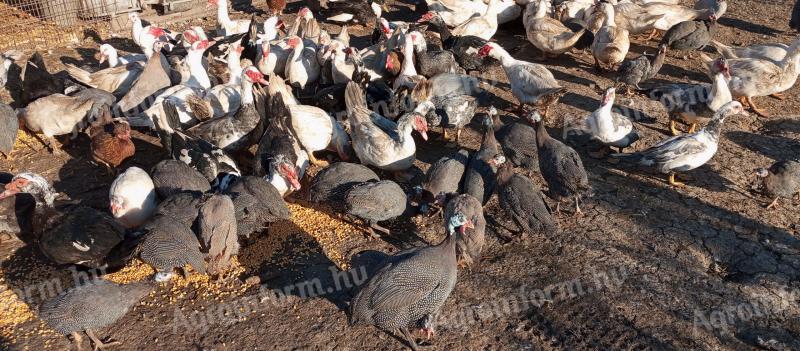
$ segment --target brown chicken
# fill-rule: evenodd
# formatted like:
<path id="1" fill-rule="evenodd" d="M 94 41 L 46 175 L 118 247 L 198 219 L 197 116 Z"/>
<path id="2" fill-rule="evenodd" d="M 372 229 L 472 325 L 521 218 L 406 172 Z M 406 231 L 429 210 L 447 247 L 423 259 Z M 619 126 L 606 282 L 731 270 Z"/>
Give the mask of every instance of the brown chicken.
<path id="1" fill-rule="evenodd" d="M 111 173 L 114 174 L 114 169 L 118 166 L 126 159 L 134 155 L 135 148 L 130 135 L 131 129 L 129 123 L 125 121 L 116 121 L 112 120 L 110 111 L 107 107 L 101 118 L 89 129 L 89 133 L 91 140 L 91 149 L 94 160 L 106 166 Z"/>
<path id="2" fill-rule="evenodd" d="M 272 15 L 281 15 L 286 6 L 286 0 L 267 0 L 267 3 Z"/>

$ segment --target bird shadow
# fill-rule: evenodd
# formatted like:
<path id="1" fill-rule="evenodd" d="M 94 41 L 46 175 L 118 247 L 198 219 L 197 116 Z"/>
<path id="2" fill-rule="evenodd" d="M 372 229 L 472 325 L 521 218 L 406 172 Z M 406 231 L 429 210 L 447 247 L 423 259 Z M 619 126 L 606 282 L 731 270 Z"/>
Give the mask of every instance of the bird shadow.
<path id="1" fill-rule="evenodd" d="M 730 131 L 725 134 L 726 137 L 740 146 L 757 153 L 761 154 L 774 160 L 779 160 L 787 157 L 791 157 L 800 154 L 800 141 L 792 139 L 776 136 L 763 135 L 741 131 Z"/>
<path id="2" fill-rule="evenodd" d="M 723 17 L 718 20 L 718 23 L 725 26 L 735 28 L 753 33 L 773 36 L 782 33 L 782 31 L 766 26 L 745 21 L 740 19 L 728 17 Z"/>
<path id="3" fill-rule="evenodd" d="M 23 88 L 22 77 L 22 67 L 15 62 L 9 66 L 7 73 L 7 81 L 5 87 L 8 91 L 12 99 L 10 106 L 16 108 L 20 108 L 25 107 L 25 103 L 23 100 L 23 96 L 22 92 Z"/>
<path id="4" fill-rule="evenodd" d="M 99 51 L 94 48 L 77 48 L 74 50 L 78 53 L 79 57 L 77 58 L 70 56 L 61 56 L 60 61 L 64 64 L 70 64 L 82 68 L 86 67 L 87 68 L 96 70 L 100 63 L 95 57 L 95 54 Z"/>
<path id="5" fill-rule="evenodd" d="M 800 120 L 788 118 L 781 119 L 770 119 L 764 123 L 763 128 L 767 133 L 800 133 Z"/>
<path id="6" fill-rule="evenodd" d="M 660 75 L 664 75 L 683 80 L 699 81 L 702 82 L 709 81 L 708 76 L 700 72 L 685 69 L 685 68 L 673 65 L 668 63 L 664 63 L 661 70 L 659 72 Z"/>

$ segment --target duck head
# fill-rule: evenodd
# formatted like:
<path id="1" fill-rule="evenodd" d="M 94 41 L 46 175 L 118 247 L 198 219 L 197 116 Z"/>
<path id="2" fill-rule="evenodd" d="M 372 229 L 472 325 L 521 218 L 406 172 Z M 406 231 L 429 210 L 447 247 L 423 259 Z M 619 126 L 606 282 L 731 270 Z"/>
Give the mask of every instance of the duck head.
<path id="1" fill-rule="evenodd" d="M 251 67 L 246 68 L 242 73 L 244 79 L 246 79 L 252 83 L 258 83 L 264 85 L 269 85 L 268 81 L 267 81 L 262 73 L 254 66 L 249 66 Z"/>
<path id="2" fill-rule="evenodd" d="M 467 229 L 474 229 L 474 225 L 471 220 L 468 219 L 467 216 L 462 213 L 454 213 L 448 220 L 448 234 L 452 234 L 458 229 L 459 234 L 465 234 Z"/>
<path id="3" fill-rule="evenodd" d="M 299 182 L 299 171 L 296 165 L 290 162 L 283 155 L 279 155 L 272 159 L 270 164 L 271 170 L 273 174 L 277 174 L 284 178 L 290 185 L 293 191 L 297 191 L 300 190 L 301 186 Z"/>
<path id="4" fill-rule="evenodd" d="M 40 175 L 30 172 L 23 172 L 13 177 L 10 183 L 5 185 L 5 190 L 0 195 L 0 200 L 21 193 L 25 193 L 30 194 L 38 200 L 42 200 L 48 204 L 52 204 L 56 195 L 55 191 L 49 183 Z"/>

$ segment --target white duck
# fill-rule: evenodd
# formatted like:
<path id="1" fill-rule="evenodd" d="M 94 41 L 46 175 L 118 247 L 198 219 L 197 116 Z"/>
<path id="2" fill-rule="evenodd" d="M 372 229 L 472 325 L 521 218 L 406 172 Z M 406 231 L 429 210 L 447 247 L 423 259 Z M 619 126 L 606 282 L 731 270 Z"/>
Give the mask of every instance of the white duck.
<path id="1" fill-rule="evenodd" d="M 546 116 L 549 106 L 553 103 L 562 95 L 565 90 L 560 85 L 553 75 L 545 66 L 538 64 L 515 59 L 504 49 L 496 43 L 489 42 L 480 49 L 478 54 L 481 56 L 489 56 L 499 60 L 508 78 L 513 95 L 518 99 L 520 111 L 524 105 L 533 105 L 544 108 L 544 115 Z"/>
<path id="2" fill-rule="evenodd" d="M 427 0 L 428 10 L 436 12 L 449 27 L 456 27 L 462 24 L 474 16 L 482 14 L 486 12 L 488 6 L 484 1 L 444 0 Z M 498 23 L 501 24 L 512 21 L 520 16 L 522 9 L 516 4 L 514 0 L 499 0 L 497 13 Z"/>
<path id="3" fill-rule="evenodd" d="M 109 195 L 109 204 L 110 210 L 114 218 L 121 224 L 127 228 L 134 228 L 139 226 L 145 222 L 152 214 L 155 210 L 157 205 L 157 198 L 153 181 L 147 172 L 137 167 L 130 167 L 124 172 L 117 176 L 110 186 Z"/>
<path id="4" fill-rule="evenodd" d="M 356 82 L 349 82 L 346 87 L 345 98 L 354 151 L 363 164 L 370 165 L 383 170 L 394 172 L 403 172 L 412 166 L 415 159 L 416 146 L 411 133 L 416 129 L 427 141 L 427 122 L 424 116 L 435 107 L 430 101 L 426 101 L 417 106 L 413 112 L 403 115 L 396 123 L 381 116 L 367 108 L 364 92 Z"/>
<path id="5" fill-rule="evenodd" d="M 414 50 L 413 35 L 419 35 L 419 33 L 404 35 L 403 55 L 404 59 L 402 65 L 401 71 L 395 79 L 393 84 L 393 88 L 396 92 L 401 87 L 407 87 L 409 90 L 413 90 L 414 88 L 424 77 L 418 74 L 414 65 Z"/>
<path id="6" fill-rule="evenodd" d="M 352 148 L 349 137 L 340 124 L 331 116 L 326 112 L 318 107 L 305 105 L 294 104 L 287 106 L 289 112 L 291 127 L 295 133 L 300 144 L 307 154 L 310 161 L 314 164 L 322 166 L 327 166 L 327 162 L 316 159 L 313 153 L 317 151 L 326 150 L 335 151 L 346 162 L 349 158 L 348 150 Z"/>
<path id="7" fill-rule="evenodd" d="M 731 69 L 731 78 L 728 83 L 731 93 L 760 116 L 767 116 L 767 113 L 761 110 L 753 103 L 752 98 L 755 97 L 771 95 L 782 100 L 782 93 L 791 88 L 795 83 L 800 73 L 800 39 L 790 46 L 785 57 L 780 62 L 774 62 L 769 60 L 740 58 L 728 60 L 728 64 Z M 706 61 L 711 61 L 706 56 Z"/>
<path id="8" fill-rule="evenodd" d="M 98 60 L 101 64 L 108 60 L 109 67 L 116 67 L 120 65 L 126 65 L 130 63 L 137 62 L 146 62 L 148 57 L 143 54 L 130 54 L 122 56 L 119 56 L 118 51 L 114 47 L 109 44 L 103 44 L 99 47 L 98 54 Z"/>
<path id="9" fill-rule="evenodd" d="M 107 68 L 91 73 L 69 63 L 65 64 L 67 73 L 74 79 L 82 84 L 109 92 L 118 97 L 124 96 L 131 88 L 143 71 L 145 62 L 139 61 L 128 64 Z"/>
<path id="10" fill-rule="evenodd" d="M 212 118 L 224 116 L 236 112 L 241 105 L 242 98 L 241 93 L 244 89 L 243 84 L 243 70 L 240 59 L 243 49 L 237 41 L 229 46 L 226 60 L 229 73 L 229 79 L 227 83 L 214 86 L 206 91 L 203 98 L 208 104 L 213 114 Z"/>
<path id="11" fill-rule="evenodd" d="M 257 67 L 262 74 L 269 75 L 273 73 L 283 76 L 285 72 L 286 63 L 292 51 L 286 42 L 287 41 L 280 40 L 273 43 L 262 42 L 261 47 L 261 55 L 257 60 Z"/>
<path id="12" fill-rule="evenodd" d="M 587 118 L 587 122 L 592 138 L 606 145 L 618 147 L 620 153 L 624 148 L 629 146 L 640 138 L 638 132 L 633 128 L 633 124 L 630 119 L 612 110 L 615 98 L 615 88 L 612 87 L 607 89 L 602 98 L 601 106 Z"/>
<path id="13" fill-rule="evenodd" d="M 287 43 L 292 51 L 286 64 L 285 69 L 285 77 L 291 85 L 297 88 L 304 89 L 310 84 L 315 83 L 319 76 L 320 72 L 320 67 L 317 61 L 315 48 L 304 45 L 304 41 L 296 36 L 294 36 L 287 39 Z"/>
<path id="14" fill-rule="evenodd" d="M 755 44 L 744 47 L 739 47 L 729 46 L 714 40 L 710 42 L 721 55 L 727 59 L 732 59 L 745 58 L 769 60 L 778 63 L 784 59 L 789 49 L 789 45 L 779 43 L 773 44 Z"/>
<path id="15" fill-rule="evenodd" d="M 137 12 L 131 12 L 129 15 L 129 20 L 132 24 L 132 39 L 140 48 L 145 55 L 149 58 L 153 53 L 153 48 L 156 41 L 163 37 L 167 36 L 167 32 L 162 28 L 153 25 L 143 26 L 142 21 Z"/>
<path id="16" fill-rule="evenodd" d="M 223 36 L 227 37 L 232 35 L 245 33 L 249 30 L 250 20 L 246 19 L 233 20 L 229 17 L 228 6 L 228 0 L 208 0 L 209 7 L 217 6 L 217 21 L 220 27 Z"/>
<path id="17" fill-rule="evenodd" d="M 612 154 L 612 157 L 620 158 L 627 161 L 638 163 L 642 165 L 655 167 L 660 172 L 669 174 L 669 184 L 676 186 L 685 186 L 685 184 L 675 180 L 676 172 L 685 172 L 699 167 L 711 160 L 717 151 L 723 123 L 726 117 L 737 114 L 746 115 L 741 104 L 736 101 L 730 101 L 721 107 L 714 115 L 708 125 L 696 133 L 686 134 L 672 137 L 657 144 L 643 151 L 629 154 Z"/>
<path id="18" fill-rule="evenodd" d="M 499 0 L 489 0 L 486 10 L 482 15 L 474 16 L 463 23 L 454 28 L 451 32 L 452 35 L 461 37 L 469 35 L 475 36 L 487 40 L 491 39 L 497 31 L 498 25 L 497 13 Z"/>

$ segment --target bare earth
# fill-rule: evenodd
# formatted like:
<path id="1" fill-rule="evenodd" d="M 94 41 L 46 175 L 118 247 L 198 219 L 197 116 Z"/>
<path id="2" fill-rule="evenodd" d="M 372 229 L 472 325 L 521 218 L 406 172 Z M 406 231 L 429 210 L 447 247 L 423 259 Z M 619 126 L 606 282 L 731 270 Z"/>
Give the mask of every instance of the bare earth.
<path id="1" fill-rule="evenodd" d="M 800 155 L 799 89 L 792 88 L 783 102 L 766 96 L 755 100 L 772 117 L 739 117 L 727 120 L 719 151 L 710 163 L 689 173 L 688 188 L 675 189 L 666 184 L 662 175 L 589 157 L 585 145 L 574 141 L 587 169 L 596 195 L 584 202 L 584 217 L 574 217 L 568 205 L 557 219 L 561 231 L 519 238 L 494 199 L 484 208 L 490 222 L 482 261 L 470 270 L 460 270 L 455 291 L 444 306 L 431 347 L 441 350 L 718 349 L 741 349 L 800 350 L 800 250 L 799 200 L 783 201 L 777 209 L 765 210 L 766 198 L 752 189 L 756 179 L 754 169 Z M 359 272 L 341 273 L 352 255 L 367 248 L 393 252 L 415 245 L 440 242 L 445 234 L 440 216 L 400 218 L 389 224 L 394 233 L 385 240 L 369 240 L 360 230 L 303 202 L 307 194 L 301 192 L 292 208 L 295 223 L 278 223 L 245 242 L 236 279 L 217 283 L 198 275 L 164 284 L 116 324 L 97 333 L 124 342 L 117 350 L 398 350 L 405 347 L 393 337 L 370 327 L 347 326 L 348 284 L 364 277 Z M 3 247 L 0 265 L 0 344 L 11 350 L 70 349 L 70 341 L 45 327 L 34 314 L 43 294 L 57 281 L 65 287 L 74 285 L 71 271 L 48 264 L 33 246 Z M 58 191 L 97 208 L 106 208 L 108 187 L 113 178 L 91 160 L 85 136 L 65 147 L 66 155 L 57 158 L 28 138 L 33 148 L 19 142 L 12 161 L 0 160 L 0 170 L 12 173 L 30 169 L 47 177 Z M 608 75 L 596 75 L 589 51 L 570 53 L 545 63 L 570 91 L 551 112 L 550 134 L 561 138 L 563 125 L 578 123 L 599 105 L 599 93 L 612 83 Z M 715 35 L 715 40 L 739 45 L 763 42 L 791 42 L 795 35 L 787 31 L 791 1 L 729 0 L 729 9 Z M 660 105 L 641 96 L 617 99 L 617 104 L 642 112 L 637 126 L 644 136 L 633 149 L 640 150 L 668 136 L 667 115 Z M 706 81 L 696 54 L 671 53 L 657 80 L 665 82 Z M 534 60 L 541 56 L 525 39 L 520 21 L 502 26 L 495 39 L 519 59 Z M 88 39 L 82 48 L 54 48 L 46 56 L 51 71 L 61 70 L 66 62 L 92 63 L 97 44 Z M 163 157 L 154 134 L 134 133 L 138 154 L 123 165 L 148 169 Z M 515 104 L 500 66 L 491 68 L 483 77 L 497 82 L 490 89 L 505 122 L 517 117 L 511 111 Z M 418 165 L 423 171 L 439 157 L 454 150 L 438 137 L 438 129 L 427 144 L 419 140 Z M 134 261 L 127 268 L 110 276 L 119 281 L 146 279 L 151 270 Z M 462 145 L 476 150 L 480 141 L 477 118 L 462 137 Z M 389 19 L 413 19 L 406 3 L 393 3 Z M 635 37 L 630 55 L 654 51 L 655 43 Z M 372 28 L 352 27 L 362 44 Z M 244 283 L 245 278 L 258 274 L 263 286 Z M 211 16 L 190 23 L 211 25 L 215 17 Z M 7 91 L 3 91 L 3 102 L 13 101 Z M 130 49 L 121 38 L 111 42 Z M 544 189 L 540 175 L 531 176 Z M 330 32 L 338 33 L 338 27 L 325 25 Z M 286 12 L 295 12 L 296 2 Z"/>

